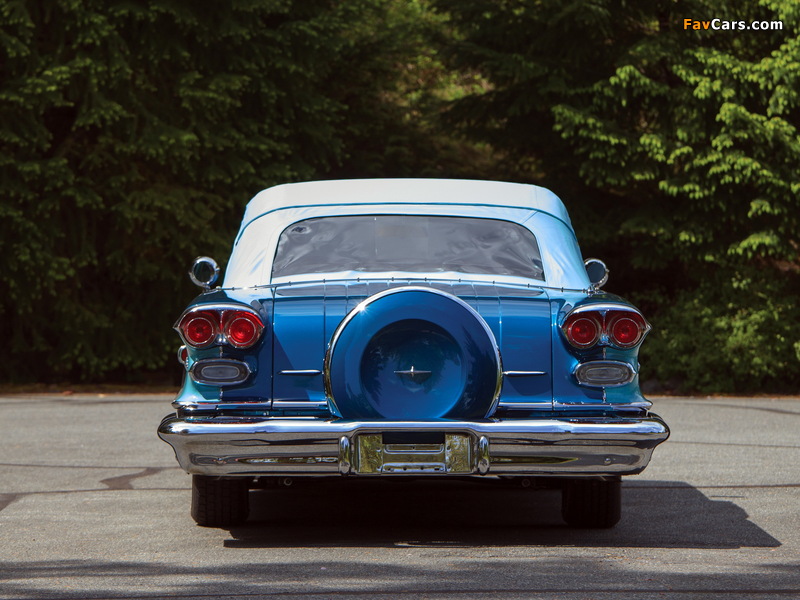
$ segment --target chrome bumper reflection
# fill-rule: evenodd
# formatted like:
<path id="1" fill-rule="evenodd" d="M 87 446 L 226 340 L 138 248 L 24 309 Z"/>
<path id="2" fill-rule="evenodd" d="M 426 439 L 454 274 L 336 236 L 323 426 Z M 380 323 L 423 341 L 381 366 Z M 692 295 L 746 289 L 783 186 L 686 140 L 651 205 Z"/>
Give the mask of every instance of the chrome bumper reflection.
<path id="1" fill-rule="evenodd" d="M 208 475 L 255 475 L 288 474 L 296 475 L 353 474 L 388 475 L 396 474 L 589 475 L 632 475 L 646 468 L 655 447 L 669 437 L 669 429 L 659 416 L 650 415 L 645 418 L 584 418 L 470 421 L 351 421 L 302 418 L 166 417 L 158 430 L 159 437 L 172 446 L 182 468 L 189 473 Z M 406 433 L 411 435 L 422 432 L 442 434 L 442 444 L 398 443 L 383 436 Z"/>
<path id="2" fill-rule="evenodd" d="M 166 417 L 159 427 L 158 435 L 173 447 L 181 467 L 189 473 L 211 475 L 262 475 L 281 474 L 304 475 L 346 474 L 379 475 L 487 475 L 628 475 L 640 472 L 647 466 L 654 448 L 669 437 L 669 428 L 656 414 L 642 418 L 582 418 L 467 421 L 351 421 L 308 418 Z M 422 434 L 440 435 L 441 441 L 416 443 L 412 436 Z"/>

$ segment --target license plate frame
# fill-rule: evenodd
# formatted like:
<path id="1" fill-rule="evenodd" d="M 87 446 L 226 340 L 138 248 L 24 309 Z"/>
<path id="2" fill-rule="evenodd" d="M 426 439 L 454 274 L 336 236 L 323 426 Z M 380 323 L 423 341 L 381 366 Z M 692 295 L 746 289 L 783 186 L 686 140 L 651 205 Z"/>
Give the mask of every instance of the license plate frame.
<path id="1" fill-rule="evenodd" d="M 476 452 L 472 438 L 468 433 L 443 433 L 443 441 L 439 443 L 427 441 L 400 443 L 396 441 L 386 442 L 382 433 L 366 433 L 355 436 L 354 473 L 364 475 L 446 475 L 451 474 L 464 475 L 474 473 Z"/>

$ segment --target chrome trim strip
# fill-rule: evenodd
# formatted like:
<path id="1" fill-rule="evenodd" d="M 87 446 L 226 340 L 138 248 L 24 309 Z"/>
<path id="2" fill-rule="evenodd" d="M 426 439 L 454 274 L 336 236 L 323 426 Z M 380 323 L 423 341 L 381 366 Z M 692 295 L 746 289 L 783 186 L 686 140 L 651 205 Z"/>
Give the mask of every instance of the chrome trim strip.
<path id="1" fill-rule="evenodd" d="M 498 408 L 514 410 L 522 410 L 551 412 L 555 410 L 588 411 L 595 411 L 599 410 L 606 411 L 612 410 L 618 412 L 634 411 L 639 412 L 645 411 L 652 407 L 652 402 L 648 401 L 625 403 L 566 403 L 556 402 L 552 404 L 549 402 L 500 402 Z"/>
<path id="2" fill-rule="evenodd" d="M 669 437 L 669 429 L 659 417 L 653 414 L 640 418 L 610 417 L 585 417 L 464 421 L 439 420 L 417 421 L 348 421 L 339 419 L 246 417 L 195 417 L 179 418 L 173 415 L 162 420 L 158 435 L 173 447 L 181 467 L 189 473 L 211 475 L 266 475 L 277 473 L 304 475 L 336 474 L 349 471 L 347 464 L 352 464 L 348 454 L 355 437 L 366 434 L 424 431 L 468 435 L 476 451 L 472 474 L 513 475 L 523 474 L 552 476 L 625 475 L 639 473 L 647 466 L 654 448 Z"/>
<path id="3" fill-rule="evenodd" d="M 282 370 L 277 373 L 281 375 L 298 376 L 314 376 L 322 374 L 322 371 L 317 369 L 307 369 L 303 370 Z"/>
<path id="4" fill-rule="evenodd" d="M 533 376 L 543 376 L 549 374 L 545 371 L 504 371 L 502 375 L 512 377 Z"/>
<path id="5" fill-rule="evenodd" d="M 171 404 L 176 409 L 189 413 L 197 411 L 205 413 L 217 411 L 237 410 L 260 411 L 269 411 L 272 407 L 272 401 L 255 401 L 251 402 L 243 401 L 234 403 L 213 401 L 203 402 L 184 402 L 176 401 Z"/>
<path id="6" fill-rule="evenodd" d="M 200 311 L 220 311 L 237 310 L 249 312 L 253 314 L 261 319 L 261 315 L 252 306 L 231 301 L 226 303 L 216 303 L 200 304 L 194 305 L 184 311 L 176 321 L 173 327 L 177 329 L 179 325 L 186 315 Z"/>
<path id="7" fill-rule="evenodd" d="M 544 294 L 543 285 L 520 282 L 500 280 L 495 276 L 487 276 L 482 279 L 474 279 L 460 276 L 456 273 L 453 277 L 441 277 L 435 278 L 421 274 L 417 276 L 388 276 L 374 273 L 352 272 L 352 277 L 338 277 L 319 279 L 292 279 L 285 281 L 257 286 L 230 288 L 225 289 L 256 289 L 273 288 L 277 295 L 281 296 L 281 291 L 285 288 L 299 289 L 312 288 L 317 288 L 330 285 L 335 286 L 344 286 L 351 283 L 357 283 L 400 287 L 412 285 L 438 286 L 451 288 L 456 285 L 474 286 L 479 289 L 492 288 L 496 290 L 493 297 L 507 289 L 526 292 L 531 297 L 537 297 Z M 551 288 L 563 292 L 563 288 Z M 586 292 L 588 290 L 573 290 Z"/>
<path id="8" fill-rule="evenodd" d="M 553 411 L 552 402 L 548 400 L 544 402 L 500 402 L 497 408 L 510 409 L 541 410 L 546 411 Z"/>
<path id="9" fill-rule="evenodd" d="M 640 311 L 634 307 L 623 303 L 604 302 L 600 303 L 587 304 L 573 308 L 568 314 L 572 314 L 590 311 L 598 311 L 602 312 L 611 311 L 621 311 L 637 313 L 641 315 Z"/>
<path id="10" fill-rule="evenodd" d="M 263 401 L 247 402 L 243 401 L 241 402 L 224 402 L 217 404 L 216 408 L 221 411 L 224 410 L 270 410 L 272 406 L 272 401 L 261 402 Z"/>
<path id="11" fill-rule="evenodd" d="M 618 412 L 631 411 L 641 412 L 649 410 L 652 406 L 652 402 L 646 400 L 632 403 L 570 403 L 556 402 L 552 404 L 548 402 L 500 402 L 497 408 L 542 411 L 550 412 L 554 410 L 589 411 L 595 411 L 600 410 L 604 411 L 613 410 Z M 235 403 L 211 401 L 201 403 L 193 402 L 181 402 L 177 401 L 172 403 L 173 408 L 188 412 L 197 411 L 232 410 L 269 410 L 273 408 L 273 402 L 269 401 L 263 402 L 243 402 Z M 296 403 L 303 408 L 309 408 L 313 403 L 305 401 Z M 314 408 L 323 408 L 322 403 Z"/>
<path id="12" fill-rule="evenodd" d="M 340 277 L 313 279 L 290 280 L 271 283 L 245 286 L 217 287 L 222 291 L 275 289 L 310 284 L 330 284 L 349 283 L 355 280 L 359 282 L 408 282 L 408 286 L 420 283 L 442 283 L 446 284 L 459 283 L 486 285 L 494 285 L 498 287 L 513 287 L 523 289 L 556 291 L 561 293 L 570 292 L 585 294 L 590 294 L 592 288 L 572 288 L 556 286 L 549 286 L 542 283 L 520 283 L 512 281 L 505 281 L 497 277 L 489 276 L 485 279 L 473 279 L 469 277 L 445 278 L 439 278 L 428 276 L 387 277 L 383 276 L 371 277 L 365 275 L 360 277 Z"/>
<path id="13" fill-rule="evenodd" d="M 277 410 L 290 410 L 303 409 L 326 410 L 328 409 L 328 405 L 327 401 L 295 401 L 273 400 L 272 403 L 272 409 Z"/>
<path id="14" fill-rule="evenodd" d="M 619 411 L 634 410 L 636 411 L 647 410 L 652 407 L 652 402 L 645 400 L 640 402 L 622 403 L 585 403 L 577 402 L 573 403 L 553 402 L 553 410 L 612 410 Z"/>

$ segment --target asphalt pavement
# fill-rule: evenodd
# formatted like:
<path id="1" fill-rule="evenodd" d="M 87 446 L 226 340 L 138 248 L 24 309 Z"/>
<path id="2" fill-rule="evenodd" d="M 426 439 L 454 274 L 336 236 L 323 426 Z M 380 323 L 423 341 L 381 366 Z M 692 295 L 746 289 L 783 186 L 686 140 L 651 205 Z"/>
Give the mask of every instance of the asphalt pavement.
<path id="1" fill-rule="evenodd" d="M 170 448 L 156 437 L 157 424 L 171 409 L 166 395 L 20 395 L 0 397 L 0 599 L 265 598 L 314 600 L 347 598 L 406 599 L 573 599 L 590 600 L 800 598 L 800 398 L 654 398 L 656 411 L 671 425 L 672 437 L 658 449 L 644 474 L 623 479 L 623 517 L 616 529 L 596 531 L 572 530 L 561 523 L 559 492 L 497 485 L 491 480 L 431 484 L 388 481 L 371 485 L 353 478 L 299 482 L 287 488 L 251 491 L 252 514 L 249 523 L 230 530 L 198 528 L 189 517 L 190 479 L 177 466 Z"/>

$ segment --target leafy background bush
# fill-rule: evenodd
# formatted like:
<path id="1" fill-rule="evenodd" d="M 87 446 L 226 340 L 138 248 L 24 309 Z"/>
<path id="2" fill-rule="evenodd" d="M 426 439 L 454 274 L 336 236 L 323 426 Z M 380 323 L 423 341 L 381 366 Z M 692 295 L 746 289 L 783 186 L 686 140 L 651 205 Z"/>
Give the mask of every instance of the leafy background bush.
<path id="1" fill-rule="evenodd" d="M 0 332 L 7 344 L 0 379 L 7 381 L 126 381 L 151 376 L 168 379 L 176 340 L 170 326 L 194 291 L 182 273 L 198 253 L 226 257 L 245 202 L 260 189 L 282 182 L 337 177 L 408 176 L 473 177 L 539 183 L 557 191 L 569 208 L 585 254 L 605 258 L 613 273 L 608 288 L 637 302 L 655 327 L 642 351 L 643 374 L 655 390 L 718 392 L 796 392 L 800 383 L 800 257 L 800 185 L 795 177 L 800 168 L 800 4 L 786 0 L 656 0 L 646 3 L 574 0 L 226 0 L 204 4 L 190 0 L 59 0 L 0 0 L 0 250 L 7 291 L 0 295 Z M 683 19 L 712 19 L 782 21 L 783 29 L 767 31 L 686 30 Z"/>

